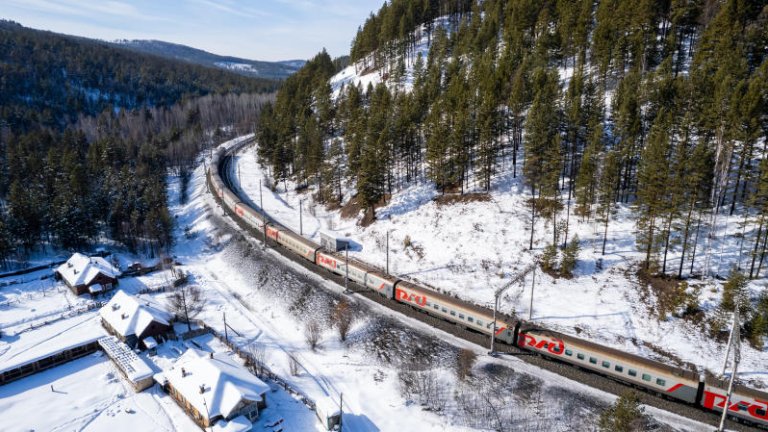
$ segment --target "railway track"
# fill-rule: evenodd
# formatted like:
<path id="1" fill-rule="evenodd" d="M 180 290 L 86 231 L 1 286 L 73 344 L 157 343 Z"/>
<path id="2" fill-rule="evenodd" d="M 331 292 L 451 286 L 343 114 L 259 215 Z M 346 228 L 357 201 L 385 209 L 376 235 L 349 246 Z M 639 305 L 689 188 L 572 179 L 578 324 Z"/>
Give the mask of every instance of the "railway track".
<path id="1" fill-rule="evenodd" d="M 701 409 L 643 389 L 629 385 L 585 369 L 542 356 L 512 345 L 497 343 L 494 350 L 501 356 L 514 357 L 534 366 L 586 385 L 618 396 L 634 387 L 641 403 L 703 423 L 711 425 L 715 431 L 720 419 L 719 414 Z M 348 285 L 352 293 L 382 305 L 401 314 L 457 337 L 482 347 L 489 347 L 490 340 L 487 336 L 427 314 L 406 305 L 384 297 L 350 280 Z M 344 277 L 323 269 L 289 251 L 270 238 L 267 238 L 267 245 L 285 258 L 322 277 L 343 286 L 345 282 Z M 232 158 L 229 153 L 223 156 L 220 173 L 225 186 L 243 200 L 258 208 L 250 199 L 234 188 L 230 178 Z M 239 227 L 260 241 L 264 242 L 264 233 L 256 230 L 244 223 L 225 206 L 220 206 Z M 726 426 L 730 430 L 753 432 L 763 431 L 763 429 L 729 419 Z M 216 194 L 212 194 L 218 203 L 222 204 Z M 250 143 L 244 143 L 240 148 Z"/>

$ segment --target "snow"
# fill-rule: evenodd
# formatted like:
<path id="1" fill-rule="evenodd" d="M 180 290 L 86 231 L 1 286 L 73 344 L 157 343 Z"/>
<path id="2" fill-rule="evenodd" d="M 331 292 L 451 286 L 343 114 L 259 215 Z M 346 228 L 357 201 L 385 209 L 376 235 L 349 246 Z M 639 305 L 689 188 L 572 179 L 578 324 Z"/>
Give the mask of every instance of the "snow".
<path id="1" fill-rule="evenodd" d="M 142 335 L 152 322 L 169 325 L 172 318 L 172 314 L 168 312 L 160 305 L 146 297 L 140 300 L 136 297 L 128 295 L 123 290 L 118 290 L 109 302 L 103 307 L 99 311 L 100 316 L 121 336 Z"/>
<path id="2" fill-rule="evenodd" d="M 100 352 L 0 387 L 0 410 L 3 414 L 3 430 L 10 432 L 27 432 L 31 430 L 48 431 L 108 431 L 112 432 L 198 430 L 190 420 L 184 422 L 180 415 L 175 422 L 164 416 L 155 395 L 150 392 L 135 394 L 122 380 L 109 359 Z M 173 427 L 178 421 L 179 427 Z"/>
<path id="3" fill-rule="evenodd" d="M 257 73 L 260 71 L 252 65 L 247 63 L 227 62 L 214 62 L 214 65 L 221 68 L 230 70 L 248 72 L 253 73 Z"/>
<path id="4" fill-rule="evenodd" d="M 63 264 L 59 266 L 56 270 L 67 282 L 71 286 L 87 285 L 101 273 L 106 276 L 112 278 L 116 278 L 121 274 L 119 270 L 103 258 L 99 257 L 89 257 L 79 253 L 75 253 Z"/>

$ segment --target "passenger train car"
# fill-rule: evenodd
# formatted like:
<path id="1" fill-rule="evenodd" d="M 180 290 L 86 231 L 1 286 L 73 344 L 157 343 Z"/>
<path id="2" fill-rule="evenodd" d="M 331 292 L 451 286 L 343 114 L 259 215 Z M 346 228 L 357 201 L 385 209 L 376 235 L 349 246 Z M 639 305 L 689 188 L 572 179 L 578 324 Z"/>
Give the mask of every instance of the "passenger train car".
<path id="1" fill-rule="evenodd" d="M 720 412 L 724 409 L 727 391 L 727 382 L 705 378 L 695 371 L 667 365 L 656 361 L 516 320 L 497 317 L 495 323 L 492 311 L 385 273 L 370 265 L 355 259 L 346 260 L 340 253 L 324 250 L 320 245 L 293 232 L 242 201 L 226 186 L 220 174 L 225 154 L 253 141 L 244 141 L 227 149 L 221 148 L 214 154 L 208 172 L 208 182 L 210 190 L 233 216 L 260 233 L 266 232 L 267 237 L 298 256 L 337 275 L 344 277 L 387 298 L 433 316 L 489 336 L 494 332 L 497 341 L 519 347 L 547 358 L 563 362 L 675 400 L 698 406 L 711 411 Z M 736 384 L 728 410 L 733 418 L 768 428 L 768 393 Z"/>

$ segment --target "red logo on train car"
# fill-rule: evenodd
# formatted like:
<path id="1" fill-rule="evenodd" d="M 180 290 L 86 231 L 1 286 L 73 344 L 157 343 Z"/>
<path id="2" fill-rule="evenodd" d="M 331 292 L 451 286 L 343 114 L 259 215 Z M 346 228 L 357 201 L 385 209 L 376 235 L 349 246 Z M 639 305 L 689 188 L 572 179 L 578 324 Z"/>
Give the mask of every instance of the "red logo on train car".
<path id="1" fill-rule="evenodd" d="M 411 294 L 401 289 L 397 289 L 397 300 L 405 302 L 410 303 L 423 307 L 425 306 L 428 300 L 426 296 L 419 295 L 415 294 Z"/>
<path id="2" fill-rule="evenodd" d="M 244 217 L 244 212 L 242 208 L 238 205 L 235 207 L 235 211 L 238 216 L 243 217 Z"/>
<path id="3" fill-rule="evenodd" d="M 738 412 L 745 407 L 750 416 L 764 421 L 768 421 L 768 401 L 755 400 L 756 404 L 745 400 L 744 400 L 730 404 L 728 411 Z M 702 404 L 704 407 L 712 410 L 716 407 L 723 410 L 727 396 L 705 390 Z"/>
<path id="4" fill-rule="evenodd" d="M 269 227 L 267 227 L 267 236 L 276 240 L 278 239 L 279 230 Z"/>
<path id="5" fill-rule="evenodd" d="M 551 353 L 557 355 L 562 355 L 564 351 L 564 344 L 562 340 L 554 338 L 550 341 L 543 339 L 539 341 L 532 335 L 525 333 L 520 333 L 518 337 L 518 346 L 523 347 L 532 347 L 538 350 L 545 349 Z"/>
<path id="6" fill-rule="evenodd" d="M 318 264 L 324 266 L 329 267 L 333 269 L 337 268 L 337 265 L 336 260 L 329 257 L 327 257 L 321 254 L 318 254 L 317 261 L 318 259 Z"/>

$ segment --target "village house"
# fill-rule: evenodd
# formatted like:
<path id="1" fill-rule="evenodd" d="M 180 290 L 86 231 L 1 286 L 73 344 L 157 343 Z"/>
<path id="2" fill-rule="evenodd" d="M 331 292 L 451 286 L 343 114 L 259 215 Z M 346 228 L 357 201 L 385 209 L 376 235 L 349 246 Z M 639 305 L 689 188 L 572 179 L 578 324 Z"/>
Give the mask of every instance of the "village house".
<path id="1" fill-rule="evenodd" d="M 120 289 L 105 306 L 100 309 L 99 313 L 102 319 L 102 325 L 112 334 L 132 348 L 153 348 L 156 344 L 155 336 L 164 336 L 173 332 L 171 323 L 173 315 L 164 309 L 163 306 L 145 298 L 140 298 L 128 295 Z"/>
<path id="2" fill-rule="evenodd" d="M 93 295 L 103 291 L 111 290 L 118 282 L 118 278 L 121 274 L 120 270 L 101 257 L 89 257 L 79 253 L 75 253 L 63 264 L 58 267 L 55 272 L 56 279 L 63 280 L 76 296 L 89 292 Z"/>
<path id="3" fill-rule="evenodd" d="M 158 374 L 154 378 L 177 402 L 200 427 L 215 430 L 238 431 L 249 431 L 253 422 L 258 418 L 260 411 L 266 408 L 266 394 L 270 387 L 252 374 L 242 365 L 238 363 L 227 353 L 210 353 L 190 348 L 178 360 L 172 368 Z"/>

